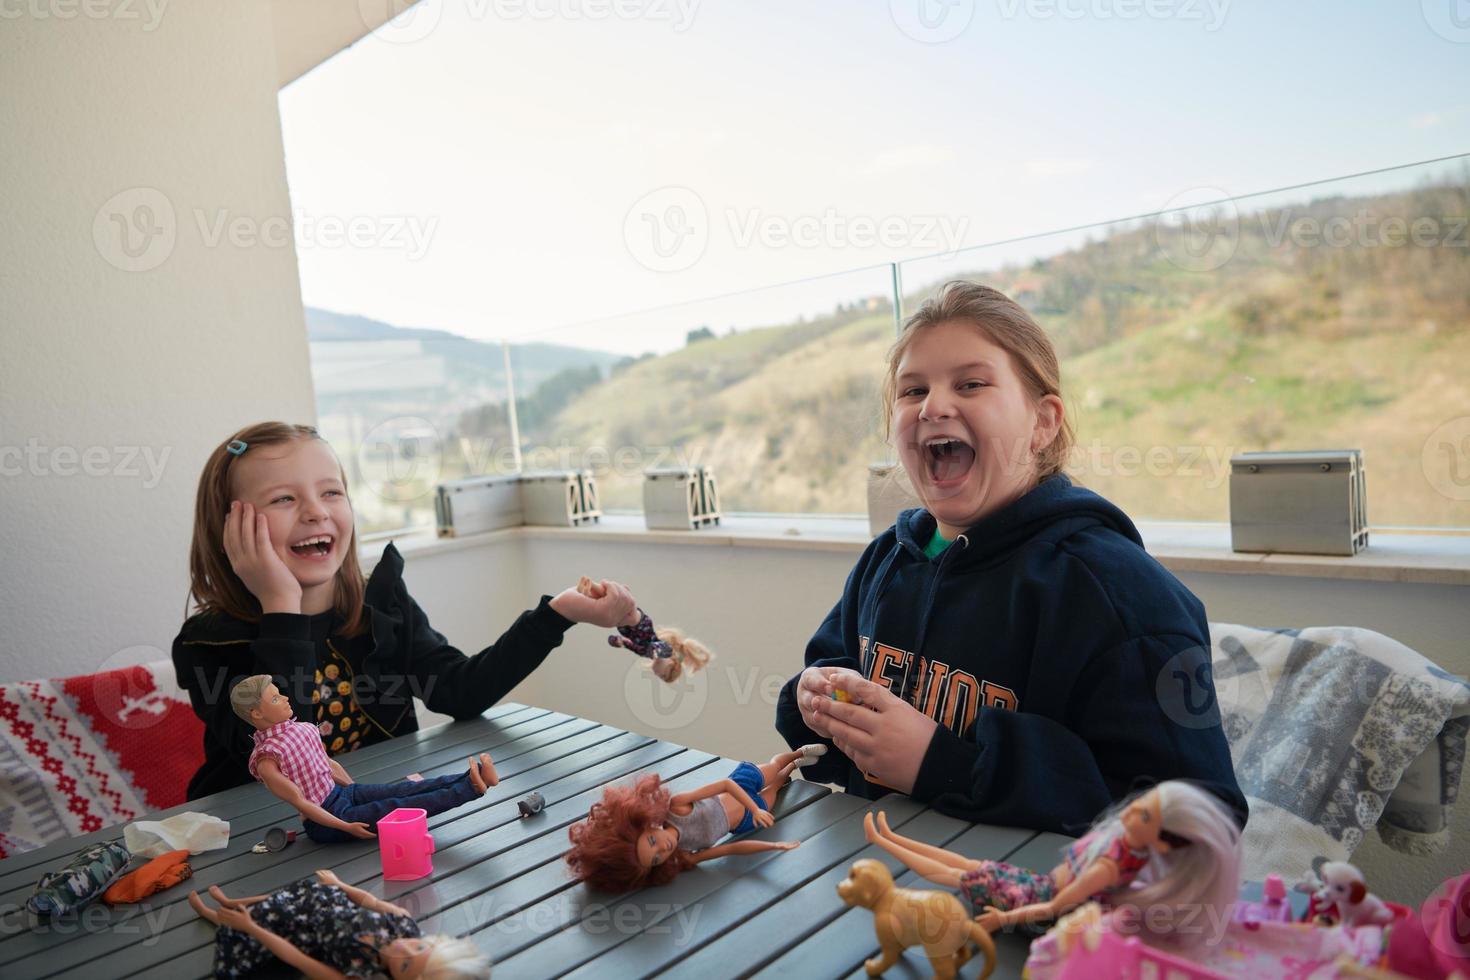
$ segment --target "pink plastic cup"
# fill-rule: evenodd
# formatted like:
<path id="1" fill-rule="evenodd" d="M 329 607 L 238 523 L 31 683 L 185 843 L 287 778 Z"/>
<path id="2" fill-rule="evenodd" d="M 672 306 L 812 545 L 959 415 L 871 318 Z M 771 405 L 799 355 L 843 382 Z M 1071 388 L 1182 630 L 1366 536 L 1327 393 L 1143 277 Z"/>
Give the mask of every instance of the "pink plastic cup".
<path id="1" fill-rule="evenodd" d="M 385 880 L 401 881 L 422 878 L 432 872 L 432 855 L 435 847 L 432 835 L 427 832 L 427 810 L 416 808 L 397 808 L 377 821 L 376 830 Z"/>

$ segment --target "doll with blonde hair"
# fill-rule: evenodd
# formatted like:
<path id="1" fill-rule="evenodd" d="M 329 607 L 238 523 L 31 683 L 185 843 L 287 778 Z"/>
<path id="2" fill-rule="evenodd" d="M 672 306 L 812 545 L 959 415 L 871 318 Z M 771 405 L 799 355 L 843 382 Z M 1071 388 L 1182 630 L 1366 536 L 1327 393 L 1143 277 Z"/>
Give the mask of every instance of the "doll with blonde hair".
<path id="1" fill-rule="evenodd" d="M 928 880 L 956 889 L 968 901 L 979 924 L 990 931 L 1019 926 L 1030 931 L 1095 898 L 1124 915 L 1137 915 L 1144 926 L 1182 947 L 1199 943 L 1213 924 L 1222 923 L 1240 888 L 1240 831 L 1228 810 L 1210 793 L 1186 781 L 1173 780 L 1138 794 L 1105 811 L 1089 832 L 1068 847 L 1060 864 L 1044 873 L 998 861 L 973 859 L 894 833 L 881 812 L 876 823 L 870 813 L 864 820 L 868 838 Z"/>
<path id="2" fill-rule="evenodd" d="M 344 882 L 329 870 L 318 870 L 315 875 L 265 895 L 237 899 L 228 897 L 217 885 L 208 889 L 220 907 L 211 909 L 194 890 L 187 901 L 201 917 L 217 926 L 214 973 L 217 978 L 244 977 L 273 962 L 282 963 L 314 980 L 340 980 L 387 975 L 395 980 L 466 980 L 490 977 L 490 959 L 470 940 L 441 935 L 422 936 L 416 922 L 406 910 Z"/>

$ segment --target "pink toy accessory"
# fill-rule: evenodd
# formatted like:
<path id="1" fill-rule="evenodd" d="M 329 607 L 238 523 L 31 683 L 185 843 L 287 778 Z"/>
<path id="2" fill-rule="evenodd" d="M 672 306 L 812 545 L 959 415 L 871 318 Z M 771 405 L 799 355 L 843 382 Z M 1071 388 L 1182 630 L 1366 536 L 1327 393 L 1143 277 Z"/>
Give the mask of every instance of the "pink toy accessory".
<path id="1" fill-rule="evenodd" d="M 1105 926 L 1103 909 L 1095 902 L 1090 902 L 1060 919 L 1054 929 L 1063 962 L 1057 980 L 1137 980 L 1142 977 L 1159 977 L 1171 980 L 1226 980 L 1224 975 L 1181 957 L 1147 945 L 1136 936 L 1122 937 Z"/>
<path id="2" fill-rule="evenodd" d="M 384 879 L 398 881 L 419 879 L 433 871 L 431 857 L 435 848 L 433 837 L 427 831 L 427 811 L 419 808 L 397 808 L 378 820 L 377 829 Z"/>

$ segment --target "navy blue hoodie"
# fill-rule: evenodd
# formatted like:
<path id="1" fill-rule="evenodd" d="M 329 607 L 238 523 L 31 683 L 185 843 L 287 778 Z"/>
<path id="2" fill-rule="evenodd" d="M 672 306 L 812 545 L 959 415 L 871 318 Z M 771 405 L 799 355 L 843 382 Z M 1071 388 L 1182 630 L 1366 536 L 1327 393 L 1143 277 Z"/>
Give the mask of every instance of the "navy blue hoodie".
<path id="1" fill-rule="evenodd" d="M 923 554 L 938 525 L 925 509 L 909 510 L 869 545 L 848 577 L 845 593 L 806 647 L 805 666 L 844 666 L 888 687 L 938 722 L 910 796 L 961 819 L 1078 834 L 1107 806 L 1137 788 L 1140 779 L 1190 778 L 1202 783 L 1245 820 L 1246 805 L 1234 775 L 1210 676 L 1208 627 L 1203 604 L 1145 551 L 1131 519 L 1109 501 L 1058 474 L 970 529 L 932 561 Z M 785 685 L 778 701 L 776 727 L 791 746 L 824 740 L 831 751 L 802 773 L 806 778 L 845 785 L 848 791 L 874 800 L 892 789 L 868 781 L 850 759 L 805 726 L 794 699 L 799 674 Z"/>

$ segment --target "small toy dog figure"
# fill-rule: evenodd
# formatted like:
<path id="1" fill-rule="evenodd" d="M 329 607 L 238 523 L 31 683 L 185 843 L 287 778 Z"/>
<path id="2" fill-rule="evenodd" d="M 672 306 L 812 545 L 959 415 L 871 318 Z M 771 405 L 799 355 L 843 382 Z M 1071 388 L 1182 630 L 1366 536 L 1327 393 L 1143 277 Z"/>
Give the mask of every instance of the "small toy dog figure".
<path id="1" fill-rule="evenodd" d="M 1369 924 L 1384 925 L 1392 921 L 1394 914 L 1381 900 L 1368 891 L 1362 874 L 1355 866 L 1344 862 L 1325 862 L 1318 872 L 1323 886 L 1315 893 L 1319 901 L 1335 907 L 1338 924 L 1353 927 Z"/>
<path id="2" fill-rule="evenodd" d="M 987 961 L 980 977 L 985 980 L 994 969 L 996 960 L 994 943 L 988 932 L 971 919 L 962 902 L 954 895 L 947 892 L 896 887 L 888 868 L 877 860 L 863 859 L 853 863 L 848 877 L 837 885 L 838 896 L 849 906 L 863 907 L 872 911 L 881 955 L 865 962 L 864 967 L 869 976 L 879 976 L 896 963 L 907 947 L 922 945 L 933 969 L 936 980 L 953 980 L 959 968 L 972 957 L 971 941 L 979 946 Z"/>

